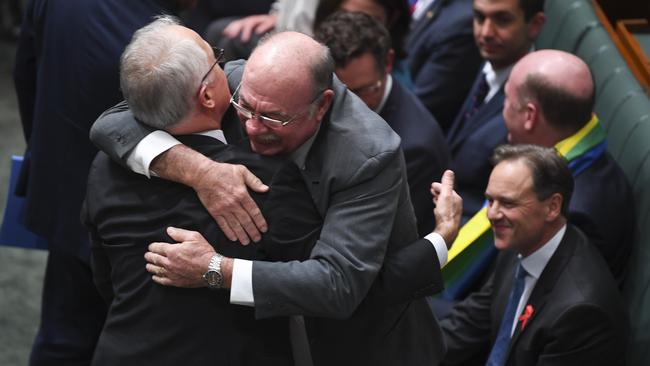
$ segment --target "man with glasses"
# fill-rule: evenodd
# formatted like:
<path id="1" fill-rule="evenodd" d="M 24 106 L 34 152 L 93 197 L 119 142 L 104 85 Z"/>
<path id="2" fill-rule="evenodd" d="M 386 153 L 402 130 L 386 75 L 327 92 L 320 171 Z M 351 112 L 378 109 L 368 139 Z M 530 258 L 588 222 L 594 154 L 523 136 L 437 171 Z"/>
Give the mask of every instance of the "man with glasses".
<path id="1" fill-rule="evenodd" d="M 419 235 L 426 235 L 433 230 L 435 223 L 429 189 L 431 182 L 439 179 L 449 164 L 450 157 L 446 142 L 438 123 L 414 94 L 402 86 L 399 81 L 391 77 L 394 57 L 389 33 L 382 24 L 367 14 L 352 12 L 340 12 L 332 15 L 325 20 L 316 31 L 315 38 L 329 47 L 336 64 L 336 75 L 349 89 L 363 100 L 369 108 L 378 113 L 401 138 L 401 146 L 405 156 L 410 197 L 415 211 Z"/>
<path id="2" fill-rule="evenodd" d="M 252 259 L 279 260 L 306 258 L 319 233 L 322 220 L 313 204 L 296 166 L 285 159 L 255 155 L 247 146 L 225 145 L 220 128 L 221 119 L 229 104 L 229 94 L 223 70 L 215 65 L 222 59 L 222 50 L 212 50 L 195 32 L 179 25 L 172 17 L 162 17 L 137 31 L 121 58 L 121 89 L 135 116 L 144 123 L 168 131 L 189 146 L 213 159 L 234 164 L 244 164 L 270 185 L 270 193 L 253 197 L 269 220 L 269 231 L 259 245 L 243 246 L 226 238 L 190 188 L 160 179 L 147 179 L 113 162 L 103 153 L 98 154 L 90 170 L 86 199 L 82 216 L 91 234 L 93 275 L 100 292 L 109 305 L 109 312 L 93 358 L 92 365 L 180 365 L 188 360 L 197 365 L 221 364 L 220 359 L 235 365 L 287 365 L 292 363 L 287 317 L 279 317 L 257 322 L 252 308 L 230 305 L 227 292 L 211 292 L 204 288 L 186 289 L 156 285 L 142 264 L 149 242 L 169 239 L 164 229 L 171 224 L 202 232 L 220 253 L 233 257 Z M 276 224 L 281 218 L 287 225 Z"/>
<path id="3" fill-rule="evenodd" d="M 303 261 L 280 262 L 248 261 L 222 256 L 198 233 L 175 229 L 167 232 L 180 244 L 153 243 L 145 257 L 154 281 L 164 285 L 187 287 L 205 286 L 230 289 L 230 303 L 253 306 L 257 319 L 300 314 L 307 316 L 308 345 L 293 343 L 297 364 L 362 364 L 437 364 L 444 350 L 437 324 L 422 296 L 437 290 L 441 266 L 446 260 L 447 244 L 452 242 L 459 224 L 460 198 L 453 191 L 453 173 L 447 171 L 442 183 L 431 187 L 438 194 L 437 231 L 418 241 L 414 216 L 409 197 L 403 156 L 399 147 L 399 138 L 381 118 L 370 110 L 337 80 L 332 80 L 334 65 L 327 48 L 305 35 L 293 32 L 283 32 L 271 36 L 258 46 L 247 63 L 237 62 L 227 64 L 225 70 L 231 91 L 237 88 L 238 119 L 246 130 L 253 151 L 263 155 L 284 156 L 297 166 L 323 221 L 322 231 L 308 258 Z M 160 176 L 186 183 L 198 191 L 221 184 L 222 177 L 205 175 L 216 164 L 196 152 L 175 146 L 156 158 L 153 169 Z M 137 124 L 129 112 L 112 111 L 100 118 L 93 128 L 93 138 L 117 160 L 130 153 L 145 128 Z M 300 322 L 293 322 L 292 340 L 299 341 Z M 225 111 L 224 128 L 236 122 Z M 379 273 L 382 266 L 391 267 L 390 273 Z M 399 251 L 405 254 L 397 259 L 389 256 Z M 147 162 L 140 169 L 149 171 Z M 245 189 L 239 184 L 232 189 Z"/>

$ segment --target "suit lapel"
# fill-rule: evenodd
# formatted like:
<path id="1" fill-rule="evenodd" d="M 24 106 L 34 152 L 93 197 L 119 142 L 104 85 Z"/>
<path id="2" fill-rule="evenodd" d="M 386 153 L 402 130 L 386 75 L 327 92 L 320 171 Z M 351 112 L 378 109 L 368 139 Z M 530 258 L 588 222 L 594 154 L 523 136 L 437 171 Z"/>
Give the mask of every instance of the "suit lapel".
<path id="1" fill-rule="evenodd" d="M 414 37 L 408 40 L 409 45 L 416 45 L 419 41 L 421 37 L 428 33 L 424 30 L 439 16 L 440 10 L 443 6 L 445 6 L 448 0 L 438 0 L 429 6 L 429 7 L 418 21 L 413 26 L 410 33 Z"/>
<path id="2" fill-rule="evenodd" d="M 499 90 L 487 103 L 483 105 L 468 119 L 461 125 L 459 120 L 467 111 L 470 108 L 471 100 L 466 100 L 456 119 L 453 129 L 449 132 L 448 141 L 452 152 L 457 148 L 464 143 L 465 139 L 487 121 L 502 113 L 504 94 L 502 86 Z M 474 94 L 475 90 L 478 86 L 479 81 L 478 78 L 473 87 L 470 95 Z"/>
<path id="3" fill-rule="evenodd" d="M 559 246 L 545 267 L 532 292 L 526 305 L 531 305 L 534 310 L 528 321 L 525 329 L 521 330 L 521 322 L 518 322 L 509 346 L 508 355 L 514 349 L 521 335 L 530 325 L 539 314 L 542 313 L 549 295 L 555 286 L 559 277 L 563 271 L 574 252 L 577 238 L 577 233 L 571 225 L 568 225 L 566 232 Z"/>

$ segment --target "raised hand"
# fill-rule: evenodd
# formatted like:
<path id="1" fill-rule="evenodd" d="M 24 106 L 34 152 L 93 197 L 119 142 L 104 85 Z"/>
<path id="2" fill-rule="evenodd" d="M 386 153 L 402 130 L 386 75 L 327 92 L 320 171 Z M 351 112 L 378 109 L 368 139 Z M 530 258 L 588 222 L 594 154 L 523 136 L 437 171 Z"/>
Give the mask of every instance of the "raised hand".
<path id="1" fill-rule="evenodd" d="M 452 170 L 446 170 L 443 175 L 440 183 L 436 182 L 432 183 L 431 188 L 431 192 L 433 196 L 433 201 L 435 206 L 434 210 L 434 214 L 436 221 L 436 226 L 434 231 L 441 235 L 444 239 L 448 249 L 455 239 L 459 231 L 462 209 L 462 199 L 454 190 L 454 182 L 455 176 Z"/>

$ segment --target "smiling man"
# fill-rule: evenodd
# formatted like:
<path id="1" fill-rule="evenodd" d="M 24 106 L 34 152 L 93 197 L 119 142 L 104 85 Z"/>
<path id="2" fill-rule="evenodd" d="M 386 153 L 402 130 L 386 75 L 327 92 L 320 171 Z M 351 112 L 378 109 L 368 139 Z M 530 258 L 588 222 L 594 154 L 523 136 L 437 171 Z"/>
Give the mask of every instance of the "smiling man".
<path id="1" fill-rule="evenodd" d="M 506 133 L 502 113 L 504 98 L 504 86 L 514 64 L 531 50 L 534 42 L 544 23 L 543 0 L 474 0 L 473 7 L 474 16 L 473 25 L 475 42 L 485 63 L 478 75 L 470 92 L 446 136 L 452 156 L 452 167 L 457 175 L 459 192 L 464 200 L 463 218 L 467 220 L 482 208 L 484 199 L 483 194 L 491 169 L 489 159 L 495 147 L 506 141 Z"/>
<path id="2" fill-rule="evenodd" d="M 441 322 L 447 345 L 447 352 L 443 364 L 452 365 L 469 364 L 503 365 L 578 364 L 601 365 L 618 364 L 623 359 L 627 334 L 627 323 L 623 303 L 615 282 L 601 256 L 581 231 L 567 222 L 566 217 L 573 188 L 573 180 L 566 161 L 554 149 L 528 145 L 498 147 L 493 157 L 495 165 L 485 192 L 488 202 L 487 214 L 493 229 L 496 247 L 500 250 L 494 272 L 482 289 L 456 305 L 449 317 Z"/>
<path id="3" fill-rule="evenodd" d="M 438 324 L 422 297 L 439 288 L 440 266 L 446 262 L 447 245 L 455 236 L 460 218 L 460 197 L 453 193 L 453 173 L 446 171 L 436 209 L 436 231 L 419 240 L 409 197 L 404 160 L 399 145 L 399 138 L 384 121 L 333 77 L 334 64 L 327 48 L 305 35 L 294 32 L 282 32 L 269 37 L 257 47 L 246 64 L 242 61 L 225 64 L 225 70 L 230 90 L 237 89 L 224 116 L 223 129 L 243 126 L 249 138 L 252 151 L 263 155 L 284 156 L 296 166 L 323 221 L 322 231 L 308 258 L 302 261 L 270 262 L 236 259 L 218 254 L 199 233 L 175 230 L 168 233 L 179 244 L 153 243 L 145 257 L 154 280 L 160 284 L 187 287 L 208 286 L 213 289 L 230 290 L 230 303 L 254 307 L 256 319 L 302 314 L 306 316 L 308 344 L 295 345 L 296 364 L 337 365 L 371 364 L 376 365 L 437 364 L 444 352 Z M 146 133 L 146 126 L 138 125 L 129 111 L 113 110 L 101 117 L 93 128 L 93 136 L 116 159 L 123 158 Z M 187 174 L 181 181 L 195 188 L 207 176 L 209 190 L 218 191 L 215 181 L 223 180 L 223 175 L 212 176 L 204 167 L 216 164 L 197 152 L 176 145 L 155 160 L 155 172 L 168 179 Z M 390 275 L 396 280 L 387 282 L 380 270 L 393 263 Z M 408 254 L 396 264 L 390 255 L 405 250 Z M 296 327 L 293 340 L 299 340 L 299 321 Z M 162 131 L 154 131 L 152 135 L 170 136 Z M 226 133 L 229 143 L 237 142 L 233 136 Z M 439 215 L 441 207 L 448 207 L 444 215 Z"/>

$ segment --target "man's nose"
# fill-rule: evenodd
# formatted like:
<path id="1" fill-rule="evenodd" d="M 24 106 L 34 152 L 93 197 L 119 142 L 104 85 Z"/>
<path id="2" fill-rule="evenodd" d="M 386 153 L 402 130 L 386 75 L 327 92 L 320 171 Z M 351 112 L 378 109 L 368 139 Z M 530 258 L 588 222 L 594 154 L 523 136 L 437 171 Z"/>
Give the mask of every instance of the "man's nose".
<path id="1" fill-rule="evenodd" d="M 494 23 L 488 18 L 487 17 L 479 27 L 479 34 L 483 37 L 490 37 L 494 36 Z"/>
<path id="2" fill-rule="evenodd" d="M 487 209 L 487 218 L 490 220 L 497 220 L 501 218 L 502 216 L 500 208 L 498 204 L 498 202 L 494 201 L 492 202 L 488 202 Z"/>
<path id="3" fill-rule="evenodd" d="M 263 123 L 259 117 L 259 115 L 253 114 L 250 118 L 246 119 L 245 124 L 246 129 L 248 134 L 251 134 L 252 131 L 254 134 L 267 133 L 270 129 Z"/>

